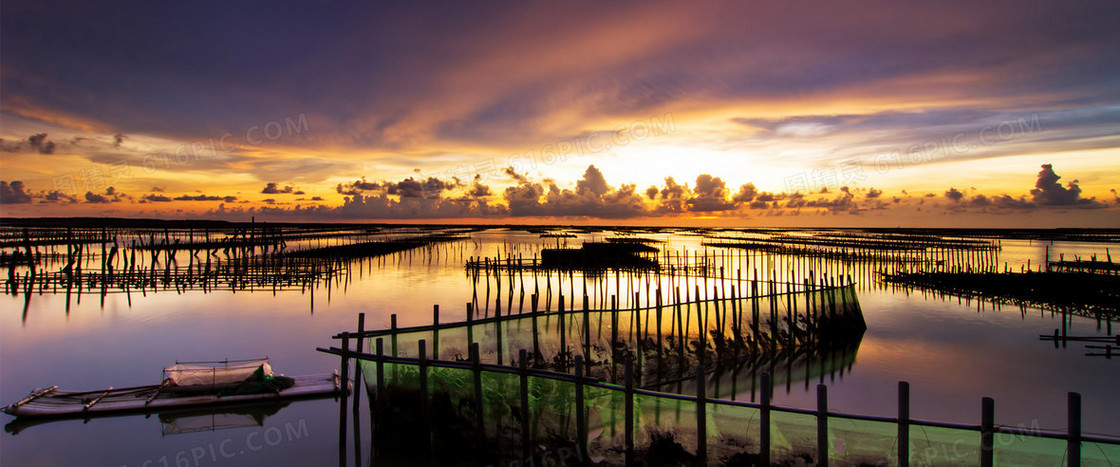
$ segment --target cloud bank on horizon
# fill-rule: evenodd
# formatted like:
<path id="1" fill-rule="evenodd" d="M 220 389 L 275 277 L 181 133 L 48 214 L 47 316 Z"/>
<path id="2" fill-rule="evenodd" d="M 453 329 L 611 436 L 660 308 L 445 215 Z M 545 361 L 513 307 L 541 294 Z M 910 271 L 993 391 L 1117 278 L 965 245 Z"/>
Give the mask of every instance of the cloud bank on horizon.
<path id="1" fill-rule="evenodd" d="M 499 195 L 477 175 L 469 183 L 454 177 L 450 180 L 408 178 L 398 181 L 368 181 L 364 178 L 336 185 L 336 192 L 345 195 L 342 205 L 300 204 L 308 198 L 295 198 L 293 202 L 268 198 L 262 206 L 239 202 L 237 196 L 185 195 L 173 197 L 151 192 L 137 199 L 110 187 L 102 194 L 87 192 L 83 200 L 53 192 L 29 192 L 22 181 L 0 182 L 0 204 L 106 204 L 127 201 L 140 204 L 191 201 L 221 202 L 218 206 L 208 209 L 199 217 L 241 220 L 248 218 L 283 221 L 317 220 L 330 221 L 467 219 L 518 223 L 530 218 L 576 221 L 617 221 L 652 218 L 675 221 L 702 218 L 772 218 L 780 216 L 865 216 L 871 213 L 911 210 L 928 215 L 972 214 L 1005 216 L 1028 213 L 1049 216 L 1056 212 L 1120 211 L 1120 196 L 1112 190 L 1112 199 L 1083 198 L 1077 179 L 1062 185 L 1051 164 L 1043 164 L 1028 195 L 968 193 L 953 187 L 941 194 L 913 195 L 905 192 L 887 199 L 881 189 L 841 187 L 834 193 L 825 188 L 815 193 L 762 191 L 749 182 L 732 191 L 721 178 L 702 173 L 691 187 L 666 176 L 662 185 L 639 190 L 635 184 L 610 185 L 597 167 L 589 165 L 573 189 L 561 188 L 551 179 L 536 181 L 508 166 L 501 171 L 515 183 Z M 281 189 L 272 181 L 260 192 L 268 194 L 304 194 L 288 186 Z"/>
<path id="2" fill-rule="evenodd" d="M 1120 45 L 1120 6 L 1109 1 L 951 4 L 728 2 L 701 7 L 677 2 L 619 2 L 608 9 L 594 3 L 444 2 L 417 4 L 351 4 L 327 8 L 305 3 L 239 2 L 146 3 L 117 6 L 8 1 L 0 21 L 0 156 L 2 215 L 239 216 L 249 214 L 313 220 L 412 219 L 759 219 L 819 213 L 851 219 L 945 216 L 1000 214 L 998 222 L 1036 224 L 1041 212 L 1066 212 L 1051 225 L 1101 224 L 1100 208 L 1114 216 L 1120 179 L 1120 63 L 1113 58 Z"/>

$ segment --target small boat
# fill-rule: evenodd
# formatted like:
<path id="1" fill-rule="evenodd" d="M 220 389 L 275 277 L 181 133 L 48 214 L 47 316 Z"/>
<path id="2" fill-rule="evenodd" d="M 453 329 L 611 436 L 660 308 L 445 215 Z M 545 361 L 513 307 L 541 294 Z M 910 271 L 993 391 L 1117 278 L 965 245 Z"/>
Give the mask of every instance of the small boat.
<path id="1" fill-rule="evenodd" d="M 26 398 L 2 408 L 5 413 L 21 417 L 87 418 L 100 415 L 117 414 L 125 412 L 158 412 L 171 409 L 193 408 L 319 397 L 338 394 L 350 390 L 349 384 L 343 389 L 338 373 L 289 377 L 273 374 L 267 358 L 251 360 L 179 363 L 164 369 L 164 377 L 161 384 L 89 391 L 63 391 L 56 386 L 34 389 Z"/>
<path id="2" fill-rule="evenodd" d="M 260 400 L 241 403 L 179 408 L 135 411 L 127 411 L 66 416 L 30 416 L 16 417 L 4 427 L 4 431 L 12 435 L 17 435 L 29 428 L 40 425 L 69 420 L 83 420 L 86 424 L 93 420 L 119 417 L 142 416 L 149 418 L 155 415 L 161 423 L 161 435 L 170 435 L 200 431 L 216 431 L 220 429 L 241 427 L 262 426 L 264 419 L 275 414 L 293 402 L 332 397 L 328 394 L 306 398 L 277 400 Z"/>

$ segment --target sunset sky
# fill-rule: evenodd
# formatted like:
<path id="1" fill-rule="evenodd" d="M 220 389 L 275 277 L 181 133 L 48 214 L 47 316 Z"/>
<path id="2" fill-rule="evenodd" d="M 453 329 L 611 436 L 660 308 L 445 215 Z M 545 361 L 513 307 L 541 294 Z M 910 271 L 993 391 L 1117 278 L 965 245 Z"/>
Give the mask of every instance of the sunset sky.
<path id="1" fill-rule="evenodd" d="M 0 11 L 0 210 L 3 217 L 84 216 L 347 222 L 369 221 L 754 226 L 1120 227 L 1120 4 L 1114 1 L 1042 2 L 459 2 L 69 2 L 6 0 Z"/>

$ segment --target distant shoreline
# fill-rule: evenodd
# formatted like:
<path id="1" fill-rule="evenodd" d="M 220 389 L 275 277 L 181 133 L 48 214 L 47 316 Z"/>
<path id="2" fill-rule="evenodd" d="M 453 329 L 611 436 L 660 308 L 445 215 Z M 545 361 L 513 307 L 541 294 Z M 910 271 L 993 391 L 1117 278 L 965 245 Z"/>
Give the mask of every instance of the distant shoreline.
<path id="1" fill-rule="evenodd" d="M 266 224 L 272 226 L 313 226 L 336 227 L 354 226 L 421 227 L 467 227 L 520 229 L 524 228 L 539 229 L 543 227 L 563 228 L 647 231 L 657 229 L 708 231 L 744 231 L 802 230 L 806 231 L 825 230 L 877 232 L 958 232 L 973 235 L 1004 235 L 1008 233 L 1062 233 L 1066 234 L 1081 232 L 1120 234 L 1120 228 L 1088 227 L 1066 228 L 985 228 L 951 227 L 940 228 L 918 227 L 790 227 L 777 226 L 769 227 L 697 227 L 673 225 L 627 226 L 600 224 L 573 224 L 463 223 L 364 222 L 276 222 L 272 221 L 252 222 L 203 219 L 175 219 L 96 217 L 0 217 L 0 227 L 78 227 L 151 228 L 227 228 Z"/>

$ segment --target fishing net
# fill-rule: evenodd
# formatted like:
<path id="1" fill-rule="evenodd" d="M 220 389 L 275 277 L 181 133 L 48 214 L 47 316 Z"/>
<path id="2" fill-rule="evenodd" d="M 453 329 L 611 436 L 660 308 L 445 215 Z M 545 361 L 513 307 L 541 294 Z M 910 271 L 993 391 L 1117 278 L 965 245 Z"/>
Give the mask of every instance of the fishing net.
<path id="1" fill-rule="evenodd" d="M 741 367 L 778 358 L 798 361 L 792 379 L 805 379 L 805 367 L 812 367 L 815 374 L 822 366 L 841 367 L 853 361 L 864 330 L 862 314 L 851 287 L 753 297 L 706 300 L 632 310 L 572 310 L 564 312 L 529 312 L 480 320 L 379 332 L 367 339 L 365 351 L 374 353 L 376 340 L 381 339 L 383 354 L 404 357 L 418 357 L 418 342 L 425 339 L 428 359 L 465 360 L 471 344 L 478 343 L 481 363 L 515 366 L 520 349 L 528 350 L 529 367 L 572 373 L 575 357 L 582 357 L 589 376 L 619 383 L 621 363 L 628 357 L 635 361 L 638 386 L 651 388 L 694 376 L 694 369 L 704 361 L 706 366 Z"/>
<path id="2" fill-rule="evenodd" d="M 434 452 L 436 463 L 453 465 L 467 458 L 494 465 L 531 465 L 561 465 L 581 460 L 603 465 L 624 465 L 627 452 L 627 390 L 621 385 L 627 360 L 633 364 L 633 385 L 644 389 L 632 393 L 632 453 L 641 464 L 694 465 L 705 459 L 713 465 L 754 465 L 761 458 L 761 407 L 733 400 L 737 397 L 754 397 L 761 389 L 760 373 L 769 373 L 774 387 L 812 384 L 826 376 L 851 370 L 862 334 L 863 318 L 851 287 L 746 298 L 713 300 L 636 310 L 599 310 L 528 313 L 466 323 L 396 330 L 367 340 L 371 352 L 380 337 L 383 355 L 418 357 L 420 340 L 426 340 L 427 357 L 442 361 L 383 363 L 360 361 L 362 375 L 376 402 L 370 405 L 376 427 L 386 427 L 376 435 L 378 453 L 405 453 L 397 462 Z M 899 459 L 898 426 L 893 421 L 834 415 L 827 418 L 826 456 L 832 465 L 892 465 Z M 909 456 L 914 465 L 974 465 L 979 461 L 981 436 L 978 429 L 910 425 Z M 770 412 L 769 453 L 771 462 L 782 464 L 818 464 L 818 415 L 774 407 Z M 1061 464 L 1065 459 L 1066 441 L 1033 436 L 996 433 L 994 437 L 997 464 Z M 1120 459 L 1120 446 L 1087 442 L 1082 447 L 1083 465 L 1107 465 Z M 696 371 L 718 361 L 719 371 L 706 370 L 704 416 L 700 419 Z M 521 349 L 526 349 L 529 367 L 553 371 L 518 373 L 516 367 Z M 575 356 L 582 356 L 587 378 L 578 381 L 572 377 Z M 479 345 L 479 368 L 466 361 L 472 344 Z M 810 332 L 819 327 L 857 330 L 835 334 Z"/>

